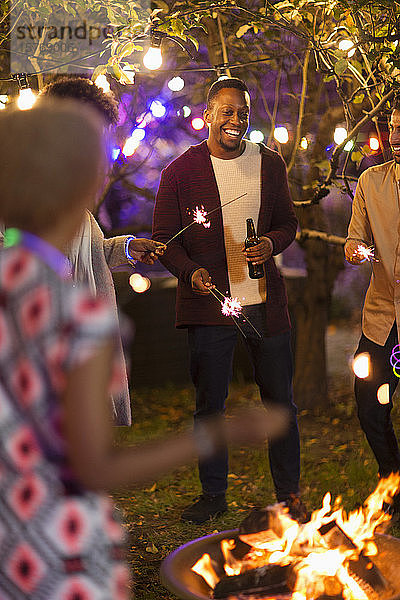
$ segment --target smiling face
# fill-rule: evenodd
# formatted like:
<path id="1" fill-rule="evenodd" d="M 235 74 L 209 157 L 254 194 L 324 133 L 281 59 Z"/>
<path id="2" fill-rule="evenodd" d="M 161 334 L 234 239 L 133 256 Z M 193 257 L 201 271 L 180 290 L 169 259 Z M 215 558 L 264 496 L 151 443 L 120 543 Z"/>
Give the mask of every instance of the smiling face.
<path id="1" fill-rule="evenodd" d="M 211 154 L 219 158 L 228 159 L 232 159 L 237 157 L 242 153 L 244 142 L 241 141 L 247 130 L 249 122 L 250 100 L 248 94 L 236 88 L 222 88 L 213 99 L 209 108 L 204 111 L 204 118 L 209 128 L 208 146 Z"/>
<path id="2" fill-rule="evenodd" d="M 400 164 L 400 109 L 396 109 L 392 112 L 389 124 L 389 142 L 391 146 L 393 154 L 394 159 L 397 164 Z"/>

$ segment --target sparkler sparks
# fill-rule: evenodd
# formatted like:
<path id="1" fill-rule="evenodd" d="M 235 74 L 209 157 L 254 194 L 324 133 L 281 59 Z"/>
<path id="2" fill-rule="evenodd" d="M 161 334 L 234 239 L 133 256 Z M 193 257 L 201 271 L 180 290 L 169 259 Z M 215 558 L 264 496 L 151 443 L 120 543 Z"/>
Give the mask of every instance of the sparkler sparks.
<path id="1" fill-rule="evenodd" d="M 204 206 L 197 207 L 197 205 L 195 209 L 193 212 L 193 219 L 196 223 L 201 224 L 206 228 L 209 228 L 211 224 L 207 219 L 207 213 L 204 208 Z"/>
<path id="2" fill-rule="evenodd" d="M 179 236 L 190 227 L 195 224 L 202 224 L 205 228 L 209 228 L 211 224 L 207 219 L 211 214 L 218 210 L 220 210 L 224 207 L 234 202 L 247 195 L 247 192 L 213 209 L 207 213 L 204 208 L 204 206 L 196 207 L 193 213 L 193 221 L 186 226 L 180 230 L 165 243 L 166 246 L 175 239 Z"/>
<path id="3" fill-rule="evenodd" d="M 246 338 L 245 333 L 239 325 L 236 319 L 242 317 L 244 321 L 246 321 L 260 338 L 262 337 L 258 330 L 254 326 L 248 318 L 242 312 L 243 308 L 238 298 L 233 298 L 225 295 L 219 290 L 215 286 L 209 290 L 215 298 L 220 302 L 221 306 L 221 312 L 226 316 L 230 316 L 241 333 Z"/>
<path id="4" fill-rule="evenodd" d="M 238 298 L 226 297 L 223 302 L 221 312 L 226 316 L 232 316 L 239 317 L 241 314 L 242 306 Z"/>
<path id="5" fill-rule="evenodd" d="M 364 262 L 367 260 L 371 262 L 373 261 L 378 262 L 378 261 L 375 257 L 375 250 L 374 246 L 372 246 L 366 247 L 360 244 L 357 247 L 355 254 L 357 254 L 357 253 L 362 256 L 362 261 L 360 262 Z"/>

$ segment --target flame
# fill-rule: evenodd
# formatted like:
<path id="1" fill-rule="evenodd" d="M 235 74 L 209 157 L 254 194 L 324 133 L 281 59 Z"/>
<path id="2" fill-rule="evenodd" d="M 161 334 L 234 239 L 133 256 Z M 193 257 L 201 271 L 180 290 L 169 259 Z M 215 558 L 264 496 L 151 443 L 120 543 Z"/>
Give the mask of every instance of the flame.
<path id="1" fill-rule="evenodd" d="M 349 570 L 349 561 L 357 560 L 362 551 L 364 557 L 377 555 L 377 547 L 372 538 L 377 527 L 390 520 L 390 516 L 383 510 L 383 503 L 391 504 L 395 495 L 400 490 L 400 475 L 392 473 L 388 478 L 380 480 L 374 492 L 367 498 L 362 506 L 347 515 L 341 506 L 341 499 L 337 497 L 332 508 L 330 492 L 326 493 L 320 509 L 315 510 L 307 523 L 301 524 L 291 518 L 287 507 L 283 503 L 268 507 L 271 529 L 254 534 L 240 535 L 240 539 L 253 547 L 242 560 L 237 560 L 232 552 L 235 546 L 235 540 L 222 540 L 221 548 L 225 561 L 224 568 L 227 575 L 237 575 L 245 571 L 269 564 L 274 564 L 282 566 L 290 564 L 295 575 L 294 580 L 291 584 L 291 600 L 310 600 L 326 593 L 326 587 L 338 590 L 345 600 L 368 600 L 368 597 L 358 582 Z M 205 554 L 192 569 L 203 577 L 213 589 L 220 579 L 213 566 L 209 555 Z M 327 531 L 339 532 L 340 540 L 329 546 L 329 539 L 324 537 Z M 321 533 L 320 528 L 325 525 L 328 527 Z"/>
<path id="2" fill-rule="evenodd" d="M 226 296 L 223 301 L 221 310 L 223 315 L 228 316 L 239 317 L 242 310 L 242 306 L 238 298 L 233 298 Z"/>
<path id="3" fill-rule="evenodd" d="M 193 212 L 193 218 L 194 222 L 195 222 L 202 225 L 206 228 L 209 228 L 211 224 L 207 219 L 208 214 L 207 213 L 204 208 L 204 206 L 200 206 L 200 207 L 196 206 L 195 210 Z"/>

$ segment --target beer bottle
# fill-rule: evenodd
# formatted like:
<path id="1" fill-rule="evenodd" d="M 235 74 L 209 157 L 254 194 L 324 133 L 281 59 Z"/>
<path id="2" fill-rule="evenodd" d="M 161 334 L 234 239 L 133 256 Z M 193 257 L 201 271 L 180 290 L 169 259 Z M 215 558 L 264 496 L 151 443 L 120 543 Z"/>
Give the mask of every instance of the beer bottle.
<path id="1" fill-rule="evenodd" d="M 249 248 L 258 244 L 260 241 L 256 234 L 254 222 L 252 218 L 248 218 L 246 221 L 247 231 L 247 235 L 245 241 L 245 248 Z M 252 279 L 259 279 L 264 277 L 264 264 L 257 264 L 255 265 L 248 261 L 248 265 L 249 277 Z"/>

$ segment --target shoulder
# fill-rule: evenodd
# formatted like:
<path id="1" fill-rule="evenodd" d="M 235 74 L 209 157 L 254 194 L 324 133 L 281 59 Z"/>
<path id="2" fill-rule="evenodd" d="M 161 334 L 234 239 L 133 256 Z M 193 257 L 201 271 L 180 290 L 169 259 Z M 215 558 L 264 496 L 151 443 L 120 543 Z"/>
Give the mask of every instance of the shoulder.
<path id="1" fill-rule="evenodd" d="M 262 156 L 263 161 L 269 164 L 277 167 L 281 167 L 285 166 L 284 160 L 280 153 L 270 148 L 261 142 L 256 145 L 260 148 L 260 152 Z"/>
<path id="2" fill-rule="evenodd" d="M 370 180 L 376 179 L 380 179 L 386 177 L 390 173 L 395 170 L 395 164 L 394 159 L 385 163 L 374 165 L 368 168 L 360 175 L 359 180 L 359 184 Z"/>
<path id="3" fill-rule="evenodd" d="M 205 140 L 199 144 L 190 147 L 178 157 L 171 162 L 168 166 L 163 169 L 163 173 L 168 174 L 180 173 L 188 168 L 189 164 L 191 169 L 197 164 L 200 164 L 209 159 L 209 153 L 206 140 Z"/>

